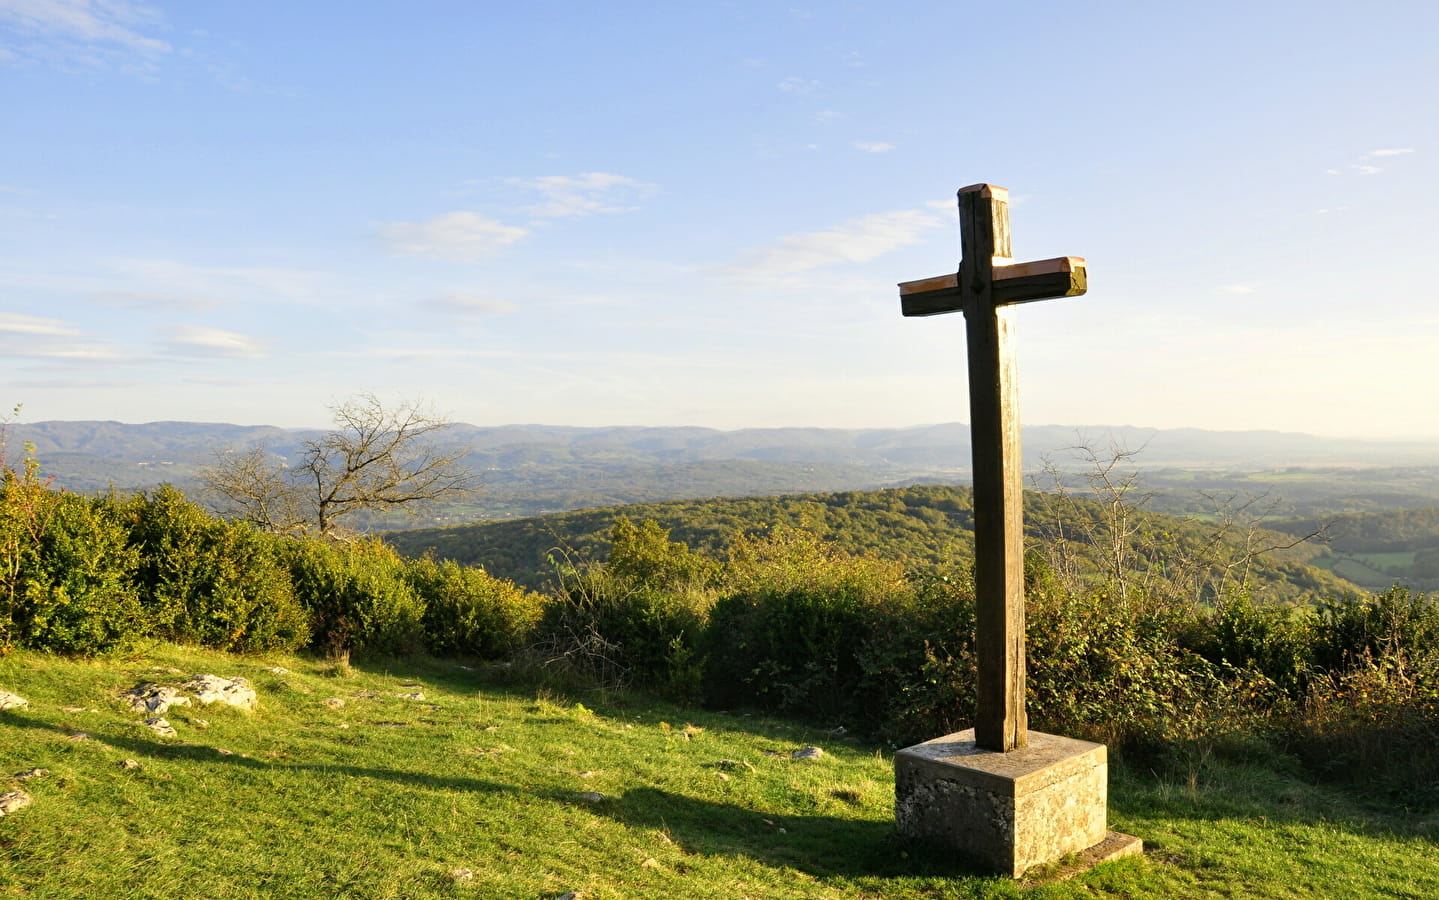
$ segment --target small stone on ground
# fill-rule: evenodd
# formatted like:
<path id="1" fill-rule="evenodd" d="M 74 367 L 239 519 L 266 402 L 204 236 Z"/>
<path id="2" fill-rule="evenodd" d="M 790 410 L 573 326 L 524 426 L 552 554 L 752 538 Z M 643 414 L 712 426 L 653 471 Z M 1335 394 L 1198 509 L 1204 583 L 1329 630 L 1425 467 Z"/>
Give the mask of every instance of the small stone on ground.
<path id="1" fill-rule="evenodd" d="M 17 773 L 13 777 L 17 780 L 22 781 L 46 776 L 50 774 L 50 770 L 42 768 L 33 768 L 29 770 Z"/>
<path id="2" fill-rule="evenodd" d="M 164 718 L 158 717 L 152 717 L 144 720 L 144 724 L 161 737 L 172 737 L 177 735 L 176 731 Z"/>
<path id="3" fill-rule="evenodd" d="M 9 815 L 30 805 L 33 799 L 26 792 L 17 790 L 0 794 L 0 816 Z"/>
<path id="4" fill-rule="evenodd" d="M 148 712 L 161 716 L 172 706 L 189 705 L 191 700 L 174 687 L 158 685 L 146 682 L 136 686 L 120 694 L 120 699 L 128 703 L 131 710 L 135 712 Z"/>
<path id="5" fill-rule="evenodd" d="M 799 749 L 791 752 L 790 757 L 796 759 L 814 759 L 821 758 L 823 755 L 821 748 L 811 746 Z"/>
<path id="6" fill-rule="evenodd" d="M 28 705 L 28 701 L 18 695 L 0 690 L 0 710 L 16 708 L 22 708 Z"/>

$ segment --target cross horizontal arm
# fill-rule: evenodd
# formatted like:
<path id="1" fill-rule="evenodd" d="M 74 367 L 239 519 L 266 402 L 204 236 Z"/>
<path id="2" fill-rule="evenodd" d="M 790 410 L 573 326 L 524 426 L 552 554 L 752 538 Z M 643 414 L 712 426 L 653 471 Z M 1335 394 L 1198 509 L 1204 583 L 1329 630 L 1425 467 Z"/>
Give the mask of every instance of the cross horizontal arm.
<path id="1" fill-rule="evenodd" d="M 1016 264 L 996 264 L 993 269 L 993 302 L 997 306 L 1054 298 L 1083 295 L 1088 288 L 1085 259 L 1077 257 L 1060 257 L 1039 261 Z M 959 287 L 957 274 L 949 274 L 899 284 L 902 306 L 902 315 L 908 317 L 935 315 L 963 310 L 962 293 Z"/>

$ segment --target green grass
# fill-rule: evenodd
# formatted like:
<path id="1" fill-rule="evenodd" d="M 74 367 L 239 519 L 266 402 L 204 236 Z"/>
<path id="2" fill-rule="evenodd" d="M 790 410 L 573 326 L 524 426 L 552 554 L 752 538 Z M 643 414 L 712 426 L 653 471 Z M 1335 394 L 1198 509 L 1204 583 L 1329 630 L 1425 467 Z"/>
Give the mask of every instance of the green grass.
<path id="1" fill-rule="evenodd" d="M 253 659 L 160 646 L 137 658 L 78 662 L 20 651 L 0 660 L 0 688 L 25 696 L 30 706 L 0 714 L 0 792 L 22 786 L 4 776 L 39 766 L 52 774 L 22 783 L 35 804 L 0 820 L 0 895 L 57 898 L 555 898 L 574 890 L 583 898 L 776 898 L 1185 897 L 1439 897 L 1439 824 L 1432 813 L 1383 809 L 1306 783 L 1285 766 L 1204 756 L 1170 780 L 1115 764 L 1112 768 L 1111 825 L 1146 840 L 1146 857 L 1112 863 L 1069 881 L 1029 886 L 974 874 L 897 841 L 892 832 L 892 766 L 889 750 L 820 729 L 740 714 L 687 710 L 626 695 L 559 697 L 444 661 L 401 663 L 337 675 L 322 661 L 293 657 Z M 158 739 L 114 697 L 140 681 L 180 682 L 171 670 L 248 677 L 262 694 L 258 711 L 175 707 L 165 714 L 179 736 Z M 795 761 L 782 754 L 813 743 L 826 751 L 820 760 Z M 331 696 L 347 701 L 339 710 L 322 705 Z M 397 696 L 419 690 L 424 701 Z"/>

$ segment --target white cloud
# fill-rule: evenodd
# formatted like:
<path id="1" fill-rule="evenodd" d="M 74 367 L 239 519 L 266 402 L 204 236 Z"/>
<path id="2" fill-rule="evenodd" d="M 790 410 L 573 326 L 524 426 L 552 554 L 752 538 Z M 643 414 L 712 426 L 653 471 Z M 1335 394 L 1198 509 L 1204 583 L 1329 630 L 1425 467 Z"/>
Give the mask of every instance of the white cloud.
<path id="1" fill-rule="evenodd" d="M 170 44 L 141 31 L 160 22 L 160 16 L 154 9 L 123 0 L 0 0 L 0 21 L 7 21 L 30 40 L 17 54 L 14 46 L 7 49 L 6 56 L 13 59 L 23 54 L 96 66 L 112 62 L 130 65 L 143 64 L 172 50 Z"/>
<path id="2" fill-rule="evenodd" d="M 1234 283 L 1236 284 L 1223 285 L 1219 286 L 1214 289 L 1214 293 L 1222 295 L 1246 295 L 1255 293 L 1256 287 L 1251 283 Z"/>
<path id="3" fill-rule="evenodd" d="M 895 145 L 885 142 L 869 142 L 857 141 L 852 145 L 857 149 L 869 153 L 885 153 L 895 149 Z"/>
<path id="4" fill-rule="evenodd" d="M 0 332 L 50 337 L 57 336 L 77 336 L 81 333 L 60 320 L 37 317 L 15 313 L 0 313 Z"/>
<path id="5" fill-rule="evenodd" d="M 114 362 L 126 360 L 124 356 L 102 342 L 95 342 L 92 337 L 60 320 L 13 313 L 0 313 L 0 358 L 51 360 L 62 360 L 72 362 Z"/>
<path id="6" fill-rule="evenodd" d="M 878 213 L 849 221 L 824 230 L 791 235 L 782 238 L 772 247 L 752 254 L 751 259 L 726 269 L 731 275 L 743 279 L 770 279 L 795 274 L 830 264 L 867 262 L 897 248 L 918 242 L 924 232 L 945 224 L 941 219 L 922 209 Z"/>
<path id="7" fill-rule="evenodd" d="M 1363 160 L 1384 159 L 1396 157 L 1416 152 L 1414 148 L 1387 148 L 1368 151 L 1359 155 L 1358 159 Z M 1352 163 L 1344 167 L 1356 175 L 1367 176 L 1378 174 L 1384 171 L 1382 167 L 1370 164 Z M 1325 170 L 1327 175 L 1341 175 L 1341 168 L 1330 168 Z"/>
<path id="8" fill-rule="evenodd" d="M 70 362 L 96 362 L 111 363 L 129 361 L 128 357 L 104 345 L 86 344 L 37 351 L 31 355 L 40 358 L 63 360 Z"/>
<path id="9" fill-rule="evenodd" d="M 472 261 L 491 254 L 524 238 L 529 232 L 525 228 L 507 225 L 473 212 L 458 211 L 444 214 L 422 223 L 395 222 L 382 226 L 378 233 L 392 253 L 461 262 Z"/>
<path id="10" fill-rule="evenodd" d="M 657 187 L 626 176 L 601 172 L 591 172 L 572 176 L 556 175 L 528 179 L 518 178 L 508 179 L 508 183 L 538 192 L 544 198 L 541 203 L 523 208 L 522 211 L 539 218 L 570 218 L 602 213 L 615 213 L 631 211 L 637 207 L 626 204 L 653 194 Z"/>
<path id="11" fill-rule="evenodd" d="M 777 87 L 783 92 L 799 94 L 810 94 L 820 87 L 820 81 L 791 76 L 778 83 Z"/>
<path id="12" fill-rule="evenodd" d="M 235 332 L 203 326 L 176 326 L 168 330 L 166 345 L 171 352 L 178 355 L 190 357 L 253 359 L 263 358 L 268 355 L 263 342 L 252 337 Z"/>
<path id="13" fill-rule="evenodd" d="M 519 309 L 518 303 L 471 294 L 449 294 L 423 301 L 420 305 L 430 310 L 454 316 L 471 317 L 499 315 L 511 313 Z"/>

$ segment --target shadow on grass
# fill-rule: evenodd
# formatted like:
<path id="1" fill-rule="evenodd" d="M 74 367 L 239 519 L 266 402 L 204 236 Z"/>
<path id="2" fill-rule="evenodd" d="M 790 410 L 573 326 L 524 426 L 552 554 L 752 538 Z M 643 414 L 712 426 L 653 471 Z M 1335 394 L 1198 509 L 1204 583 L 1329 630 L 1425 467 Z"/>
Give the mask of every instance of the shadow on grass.
<path id="1" fill-rule="evenodd" d="M 661 830 L 687 853 L 710 856 L 744 856 L 767 865 L 794 868 L 817 877 L 874 878 L 903 878 L 984 874 L 944 858 L 929 848 L 913 846 L 897 836 L 892 822 L 819 815 L 789 815 L 762 813 L 740 806 L 704 800 L 651 787 L 630 788 L 624 795 L 588 803 L 572 795 L 552 797 L 610 818 L 631 828 Z"/>
<path id="2" fill-rule="evenodd" d="M 167 744 L 117 735 L 89 734 L 88 738 L 124 751 L 132 756 L 171 761 L 190 761 L 208 764 L 217 764 L 260 772 L 314 772 L 368 778 L 404 785 L 442 790 L 477 792 L 519 792 L 515 786 L 479 779 L 446 777 L 417 772 L 339 764 L 304 764 L 284 760 L 268 761 L 237 754 L 222 754 L 213 746 L 188 743 Z M 52 732 L 70 736 L 74 730 L 9 712 L 3 720 L 6 725 Z"/>

